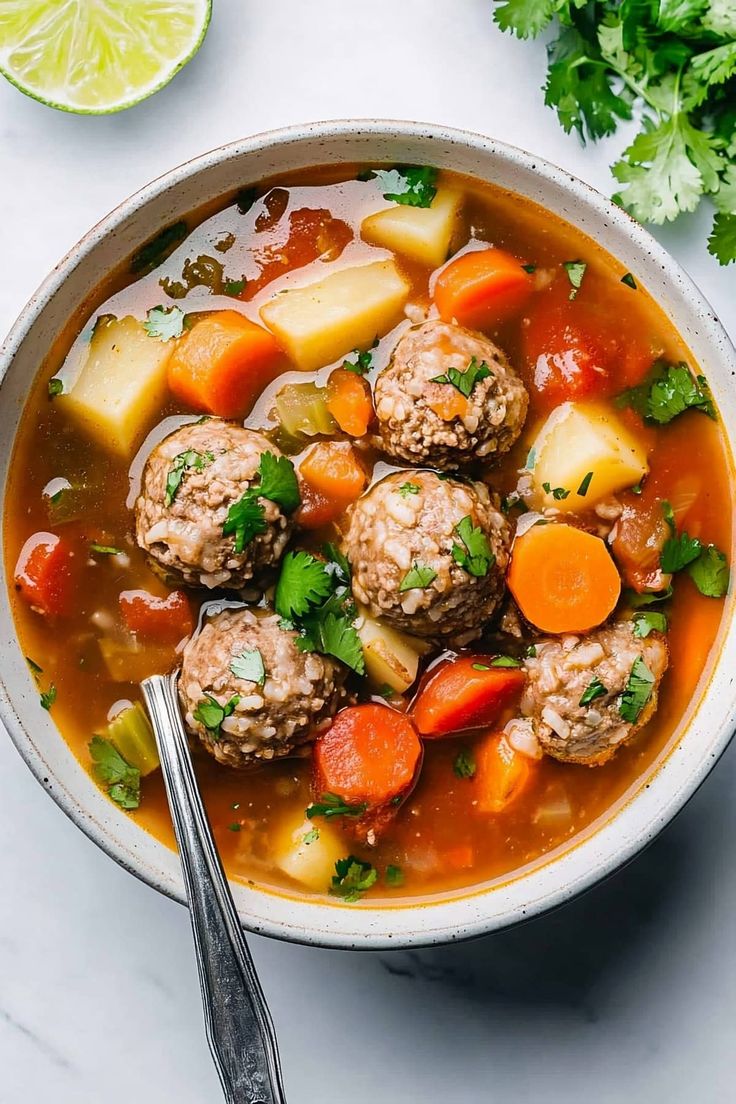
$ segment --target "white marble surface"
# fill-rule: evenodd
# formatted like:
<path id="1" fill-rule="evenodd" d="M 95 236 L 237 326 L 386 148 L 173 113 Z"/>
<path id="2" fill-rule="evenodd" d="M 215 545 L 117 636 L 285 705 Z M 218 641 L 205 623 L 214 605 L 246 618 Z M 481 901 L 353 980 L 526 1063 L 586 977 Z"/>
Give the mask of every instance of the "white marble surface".
<path id="1" fill-rule="evenodd" d="M 645 855 L 610 882 L 554 915 L 493 939 L 417 955 L 358 955 L 290 947 L 254 938 L 253 949 L 280 1033 L 290 1104 L 349 1099 L 357 1104 L 558 1102 L 710 1104 L 734 1100 L 736 993 L 736 803 L 736 749 L 731 750 L 682 816 Z M 583 151 L 574 137 L 566 137 L 541 102 L 543 49 L 517 43 L 493 29 L 489 0 L 377 0 L 361 5 L 344 0 L 220 0 L 202 53 L 168 89 L 136 109 L 113 118 L 79 118 L 48 111 L 0 81 L 0 329 L 4 332 L 45 273 L 85 230 L 126 195 L 173 165 L 218 144 L 273 126 L 339 116 L 405 117 L 465 126 L 534 150 L 608 192 L 613 142 Z M 187 914 L 120 871 L 72 826 L 39 788 L 7 740 L 0 743 L 0 1104 L 123 1104 L 200 1104 L 221 1099 L 204 1040 Z M 736 272 L 720 270 L 703 248 L 707 218 L 704 212 L 660 236 L 695 278 L 734 334 Z"/>

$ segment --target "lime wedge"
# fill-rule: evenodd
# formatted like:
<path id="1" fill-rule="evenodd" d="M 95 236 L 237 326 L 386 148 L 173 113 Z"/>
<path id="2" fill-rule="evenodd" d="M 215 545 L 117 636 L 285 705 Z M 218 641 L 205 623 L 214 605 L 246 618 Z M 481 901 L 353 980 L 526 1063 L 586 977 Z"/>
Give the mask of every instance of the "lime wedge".
<path id="1" fill-rule="evenodd" d="M 164 86 L 195 55 L 206 33 L 211 13 L 211 0 L 27 0 L 2 0 L 0 7 L 0 72 L 23 92 L 49 106 L 77 113 L 109 113 L 134 105 Z"/>

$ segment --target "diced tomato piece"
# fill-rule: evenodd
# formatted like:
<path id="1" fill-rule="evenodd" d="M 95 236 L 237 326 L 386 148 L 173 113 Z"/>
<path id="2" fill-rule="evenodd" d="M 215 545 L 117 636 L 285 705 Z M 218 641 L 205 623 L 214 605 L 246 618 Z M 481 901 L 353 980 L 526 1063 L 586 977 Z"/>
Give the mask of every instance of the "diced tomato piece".
<path id="1" fill-rule="evenodd" d="M 522 689 L 525 676 L 521 668 L 489 667 L 489 656 L 463 656 L 444 663 L 433 671 L 422 687 L 410 712 L 419 733 L 426 737 L 438 737 L 467 729 L 482 727 L 495 723 L 502 711 Z"/>
<path id="2" fill-rule="evenodd" d="M 357 452 L 348 442 L 322 441 L 313 446 L 300 464 L 299 473 L 302 504 L 295 516 L 296 523 L 304 528 L 315 529 L 336 520 L 348 506 L 360 496 L 367 483 L 367 476 Z"/>
<path id="3" fill-rule="evenodd" d="M 38 532 L 29 537 L 21 549 L 15 568 L 15 585 L 24 599 L 34 611 L 48 616 L 59 616 L 71 612 L 73 601 L 73 549 L 65 540 L 50 532 Z"/>
<path id="4" fill-rule="evenodd" d="M 286 241 L 281 240 L 256 249 L 255 258 L 261 271 L 255 279 L 248 279 L 240 298 L 249 301 L 271 282 L 289 271 L 303 267 L 318 259 L 335 260 L 353 238 L 353 232 L 347 223 L 334 217 L 327 209 L 301 208 L 290 212 L 288 234 Z M 260 231 L 268 230 L 277 233 L 277 224 L 283 213 L 280 202 L 271 203 L 275 217 L 267 220 L 256 221 L 256 229 Z M 278 188 L 271 195 L 278 193 L 289 195 Z"/>
<path id="5" fill-rule="evenodd" d="M 301 504 L 294 516 L 296 524 L 303 529 L 316 530 L 328 525 L 337 520 L 345 508 L 341 500 L 330 499 L 313 488 L 305 481 L 300 482 Z"/>
<path id="6" fill-rule="evenodd" d="M 118 598 L 122 619 L 127 629 L 135 635 L 157 643 L 168 643 L 175 644 L 192 633 L 194 626 L 194 618 L 188 598 L 183 591 L 173 590 L 165 599 L 142 589 L 123 591 Z"/>

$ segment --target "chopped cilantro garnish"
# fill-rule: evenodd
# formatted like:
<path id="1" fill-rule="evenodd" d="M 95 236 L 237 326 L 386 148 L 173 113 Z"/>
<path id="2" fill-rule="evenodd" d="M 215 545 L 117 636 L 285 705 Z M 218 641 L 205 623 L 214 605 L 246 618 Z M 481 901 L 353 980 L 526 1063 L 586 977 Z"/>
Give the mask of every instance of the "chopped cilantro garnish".
<path id="1" fill-rule="evenodd" d="M 167 508 L 171 505 L 178 491 L 187 470 L 202 471 L 206 465 L 214 461 L 214 454 L 209 451 L 203 454 L 191 449 L 177 455 L 173 460 L 167 476 L 164 503 Z"/>
<path id="2" fill-rule="evenodd" d="M 619 699 L 619 712 L 622 718 L 629 723 L 635 723 L 651 697 L 654 687 L 654 676 L 641 657 L 637 657 L 633 664 L 627 684 Z"/>
<path id="3" fill-rule="evenodd" d="M 376 348 L 379 342 L 377 337 L 371 346 L 368 350 L 362 351 L 356 348 L 353 352 L 354 360 L 346 358 L 343 362 L 342 367 L 346 370 L 351 371 L 359 375 L 364 375 L 368 373 L 373 366 L 373 357 L 372 350 Z"/>
<path id="4" fill-rule="evenodd" d="M 349 565 L 344 556 L 327 564 L 307 552 L 288 552 L 283 561 L 275 595 L 275 607 L 286 627 L 299 629 L 296 645 L 303 651 L 314 651 L 334 656 L 361 675 L 366 671 L 361 642 L 354 627 L 355 613 L 349 590 Z M 325 550 L 329 556 L 332 545 L 326 545 Z"/>
<path id="5" fill-rule="evenodd" d="M 113 546 L 109 546 L 96 543 L 90 543 L 90 553 L 101 555 L 112 555 L 114 556 L 123 554 L 121 549 Z"/>
<path id="6" fill-rule="evenodd" d="M 175 305 L 168 309 L 159 306 L 152 308 L 148 311 L 146 321 L 142 324 L 149 336 L 165 342 L 181 336 L 185 328 L 185 313 Z"/>
<path id="7" fill-rule="evenodd" d="M 390 700 L 396 696 L 396 692 L 389 684 L 385 683 L 375 693 L 386 700 Z"/>
<path id="8" fill-rule="evenodd" d="M 489 569 L 495 562 L 495 556 L 491 550 L 487 537 L 480 528 L 473 526 L 471 515 L 467 515 L 456 525 L 454 531 L 462 542 L 462 546 L 458 544 L 453 544 L 452 551 L 453 560 L 470 574 L 476 577 L 485 577 Z"/>
<path id="9" fill-rule="evenodd" d="M 590 486 L 594 473 L 595 472 L 591 471 L 586 474 L 577 490 L 577 495 L 581 497 L 585 497 L 590 487 Z"/>
<path id="10" fill-rule="evenodd" d="M 527 647 L 525 654 L 527 658 L 536 658 L 537 654 L 537 649 L 535 645 L 532 644 Z"/>
<path id="11" fill-rule="evenodd" d="M 628 605 L 635 609 L 649 606 L 663 602 L 671 598 L 673 593 L 673 589 L 671 585 L 664 590 L 656 592 L 645 592 L 641 593 L 631 590 L 626 590 L 624 594 L 625 599 Z"/>
<path id="12" fill-rule="evenodd" d="M 670 502 L 666 500 L 662 500 L 661 505 L 664 519 L 672 535 L 676 534 L 676 521 L 674 515 L 673 509 Z"/>
<path id="13" fill-rule="evenodd" d="M 683 531 L 665 541 L 660 558 L 660 565 L 663 572 L 668 573 L 674 573 L 681 570 L 699 557 L 703 546 L 698 538 L 691 538 L 687 533 Z"/>
<path id="14" fill-rule="evenodd" d="M 371 863 L 361 860 L 350 854 L 348 857 L 337 860 L 335 864 L 336 874 L 332 877 L 331 894 L 342 898 L 348 903 L 353 903 L 359 900 L 363 893 L 376 883 L 377 877 L 377 872 Z"/>
<path id="15" fill-rule="evenodd" d="M 370 170 L 370 178 L 378 179 L 384 199 L 398 204 L 425 208 L 431 206 L 436 194 L 437 169 L 425 166 L 401 165 L 389 170 Z"/>
<path id="16" fill-rule="evenodd" d="M 716 415 L 711 395 L 705 378 L 701 375 L 693 376 L 686 363 L 681 363 L 674 365 L 657 364 L 647 382 L 622 393 L 616 400 L 617 406 L 630 406 L 649 421 L 662 426 L 689 409 L 697 410 L 715 420 Z"/>
<path id="17" fill-rule="evenodd" d="M 624 284 L 633 290 L 637 290 L 637 284 L 633 276 L 629 271 L 622 277 L 620 282 Z"/>
<path id="18" fill-rule="evenodd" d="M 255 683 L 258 687 L 264 685 L 266 677 L 266 673 L 262 654 L 258 648 L 244 650 L 240 653 L 232 657 L 229 667 L 232 674 L 237 678 Z"/>
<path id="19" fill-rule="evenodd" d="M 420 493 L 420 485 L 408 481 L 401 484 L 398 489 L 402 498 L 405 498 L 411 495 L 416 495 Z"/>
<path id="20" fill-rule="evenodd" d="M 663 633 L 667 631 L 667 618 L 665 614 L 656 611 L 648 610 L 643 611 L 634 615 L 633 635 L 641 639 L 648 637 L 652 631 L 662 632 Z"/>
<path id="21" fill-rule="evenodd" d="M 607 689 L 604 685 L 598 678 L 594 678 L 588 685 L 579 700 L 579 706 L 584 706 L 603 696 L 607 693 Z"/>
<path id="22" fill-rule="evenodd" d="M 127 762 L 108 739 L 95 735 L 89 743 L 89 750 L 93 763 L 93 771 L 98 780 L 106 786 L 108 794 L 112 800 L 127 810 L 138 809 L 140 802 L 140 770 Z"/>
<path id="23" fill-rule="evenodd" d="M 525 469 L 529 471 L 534 470 L 536 463 L 536 450 L 533 445 L 529 450 L 525 463 Z"/>
<path id="24" fill-rule="evenodd" d="M 523 270 L 529 274 L 533 274 L 536 270 L 537 266 L 531 263 L 529 264 L 522 264 L 521 266 Z"/>
<path id="25" fill-rule="evenodd" d="M 223 528 L 223 535 L 235 535 L 234 547 L 235 553 L 241 553 L 246 545 L 257 535 L 267 530 L 264 507 L 257 501 L 261 497 L 273 501 L 286 513 L 291 513 L 300 505 L 301 497 L 293 464 L 286 456 L 276 457 L 273 453 L 267 452 L 261 455 L 259 466 L 259 483 L 249 488 L 241 498 L 230 506 Z"/>
<path id="26" fill-rule="evenodd" d="M 688 571 L 700 593 L 709 597 L 722 597 L 727 593 L 730 579 L 730 573 L 726 555 L 713 545 L 703 547 L 697 560 L 690 564 Z"/>
<path id="27" fill-rule="evenodd" d="M 446 385 L 451 385 L 466 398 L 470 397 L 477 383 L 491 376 L 491 370 L 485 361 L 479 363 L 476 358 L 472 357 L 465 371 L 452 367 L 448 368 L 446 373 L 430 379 L 430 382 Z"/>
<path id="28" fill-rule="evenodd" d="M 247 281 L 245 277 L 238 279 L 229 279 L 225 280 L 223 287 L 225 295 L 233 297 L 240 295 L 242 293 L 246 286 Z"/>
<path id="29" fill-rule="evenodd" d="M 367 809 L 367 803 L 360 803 L 350 804 L 338 795 L 330 792 L 320 794 L 320 801 L 309 805 L 305 811 L 308 818 L 322 817 L 329 819 L 338 816 L 361 817 Z"/>
<path id="30" fill-rule="evenodd" d="M 404 872 L 400 866 L 393 864 L 387 864 L 385 872 L 385 881 L 388 886 L 396 888 L 402 886 L 404 883 Z"/>
<path id="31" fill-rule="evenodd" d="M 231 716 L 240 700 L 240 695 L 233 695 L 225 705 L 221 705 L 212 695 L 206 694 L 193 712 L 194 719 L 203 725 L 210 735 L 216 740 L 221 737 L 221 725 L 226 718 Z"/>
<path id="32" fill-rule="evenodd" d="M 490 665 L 479 662 L 474 662 L 471 666 L 473 670 L 481 672 L 483 671 L 487 671 L 491 669 Z"/>
<path id="33" fill-rule="evenodd" d="M 25 659 L 31 671 L 34 675 L 38 675 L 43 673 L 43 668 L 39 665 L 30 657 L 26 656 Z"/>
<path id="34" fill-rule="evenodd" d="M 414 589 L 426 589 L 437 577 L 437 572 L 431 567 L 415 561 L 412 567 L 403 578 L 399 586 L 399 592 L 402 593 Z"/>
<path id="35" fill-rule="evenodd" d="M 476 774 L 476 764 L 475 759 L 471 751 L 466 748 L 461 748 L 455 758 L 453 765 L 453 771 L 456 776 L 461 779 L 470 779 Z"/>
<path id="36" fill-rule="evenodd" d="M 239 822 L 233 822 L 227 826 L 229 831 L 237 833 L 242 830 L 242 824 Z"/>
<path id="37" fill-rule="evenodd" d="M 570 491 L 560 487 L 551 488 L 551 484 L 547 481 L 542 484 L 544 492 L 551 495 L 554 499 L 558 501 L 566 499 L 570 495 Z"/>
<path id="38" fill-rule="evenodd" d="M 62 378 L 54 377 L 48 381 L 48 394 L 50 399 L 64 393 L 64 384 Z"/>
<path id="39" fill-rule="evenodd" d="M 575 299 L 581 286 L 587 267 L 587 262 L 578 261 L 567 261 L 562 264 L 567 273 L 571 288 L 569 295 L 570 301 Z"/>
<path id="40" fill-rule="evenodd" d="M 302 836 L 302 841 L 305 845 L 309 845 L 315 842 L 319 839 L 320 835 L 319 828 L 313 827 Z"/>
<path id="41" fill-rule="evenodd" d="M 40 701 L 41 705 L 45 710 L 50 711 L 57 698 L 57 687 L 52 683 L 47 690 L 40 693 Z"/>
<path id="42" fill-rule="evenodd" d="M 490 666 L 494 668 L 519 668 L 523 666 L 521 661 L 509 655 L 499 655 L 490 660 Z"/>

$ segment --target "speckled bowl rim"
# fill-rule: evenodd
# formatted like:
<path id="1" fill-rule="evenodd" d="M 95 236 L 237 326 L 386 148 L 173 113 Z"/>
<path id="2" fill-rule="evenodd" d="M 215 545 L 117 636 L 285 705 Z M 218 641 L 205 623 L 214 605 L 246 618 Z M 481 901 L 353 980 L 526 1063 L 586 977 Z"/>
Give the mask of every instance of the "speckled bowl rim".
<path id="1" fill-rule="evenodd" d="M 439 898 L 376 906 L 366 902 L 350 906 L 231 883 L 243 926 L 252 931 L 294 942 L 335 948 L 380 949 L 430 945 L 474 937 L 524 921 L 562 904 L 625 865 L 660 832 L 692 796 L 726 748 L 736 725 L 736 684 L 729 672 L 736 654 L 733 593 L 727 599 L 721 631 L 719 659 L 701 686 L 679 740 L 641 785 L 578 842 L 510 879 Z M 386 149 L 393 148 L 392 159 L 455 166 L 457 158 L 488 160 L 489 170 L 474 175 L 490 180 L 490 162 L 496 162 L 496 171 L 535 180 L 565 213 L 560 215 L 596 239 L 639 277 L 655 298 L 668 298 L 666 312 L 689 345 L 697 345 L 730 442 L 736 441 L 736 398 L 729 389 L 736 374 L 736 351 L 704 297 L 682 269 L 647 231 L 601 194 L 565 171 L 520 149 L 471 132 L 428 124 L 390 120 L 336 120 L 272 130 L 219 148 L 179 166 L 134 194 L 92 229 L 58 265 L 29 301 L 0 349 L 0 426 L 18 415 L 7 408 L 4 386 L 12 363 L 62 284 L 105 242 L 178 185 L 266 153 L 310 150 L 306 164 L 321 164 L 334 146 L 347 148 L 343 161 L 388 160 Z M 176 856 L 115 807 L 93 785 L 46 715 L 24 725 L 20 716 L 38 696 L 16 641 L 6 588 L 0 597 L 0 717 L 29 768 L 66 814 L 118 864 L 154 888 L 184 904 L 184 890 Z M 9 460 L 3 458 L 3 498 Z"/>

